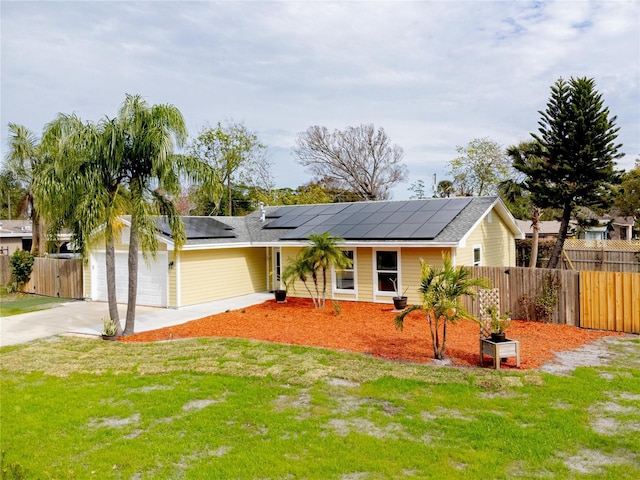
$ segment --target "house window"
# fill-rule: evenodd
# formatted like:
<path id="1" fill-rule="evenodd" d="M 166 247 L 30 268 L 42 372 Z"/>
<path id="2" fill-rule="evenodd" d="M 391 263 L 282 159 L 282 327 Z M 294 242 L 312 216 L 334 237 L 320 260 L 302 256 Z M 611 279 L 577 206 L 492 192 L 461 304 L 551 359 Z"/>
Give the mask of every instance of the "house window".
<path id="1" fill-rule="evenodd" d="M 356 289 L 356 278 L 355 274 L 356 268 L 356 263 L 355 252 L 352 250 L 346 250 L 342 252 L 351 260 L 352 264 L 350 268 L 342 270 L 333 270 L 333 275 L 334 291 L 341 293 L 354 293 Z"/>
<path id="2" fill-rule="evenodd" d="M 473 247 L 473 266 L 480 266 L 482 261 L 481 249 L 481 245 L 477 245 Z"/>
<path id="3" fill-rule="evenodd" d="M 398 259 L 399 255 L 397 251 L 376 251 L 375 262 L 376 293 L 395 293 L 394 282 L 398 282 L 399 274 L 399 263 Z"/>

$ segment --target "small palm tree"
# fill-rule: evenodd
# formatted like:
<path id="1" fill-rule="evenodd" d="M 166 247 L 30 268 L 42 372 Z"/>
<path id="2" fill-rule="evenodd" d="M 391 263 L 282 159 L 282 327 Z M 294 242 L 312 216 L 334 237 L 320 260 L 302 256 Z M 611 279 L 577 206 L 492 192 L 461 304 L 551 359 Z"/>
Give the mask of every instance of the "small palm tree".
<path id="1" fill-rule="evenodd" d="M 489 288 L 488 280 L 472 277 L 472 273 L 469 269 L 462 267 L 454 267 L 450 255 L 445 253 L 442 257 L 444 265 L 433 267 L 421 259 L 421 284 L 419 290 L 422 300 L 422 305 L 414 305 L 402 311 L 395 319 L 396 328 L 402 329 L 405 317 L 414 310 L 420 310 L 424 311 L 429 325 L 434 354 L 434 358 L 442 360 L 445 356 L 447 325 L 448 321 L 453 323 L 459 319 L 473 319 L 472 315 L 462 306 L 461 300 L 464 295 L 476 295 L 476 287 Z"/>
<path id="2" fill-rule="evenodd" d="M 318 302 L 317 298 L 313 294 L 307 282 L 308 278 L 313 275 L 313 267 L 304 256 L 300 255 L 296 258 L 295 262 L 287 266 L 283 272 L 282 277 L 286 288 L 288 289 L 289 285 L 295 286 L 295 281 L 299 280 L 303 282 L 308 293 L 313 302 L 314 308 L 319 308 Z"/>
<path id="3" fill-rule="evenodd" d="M 311 234 L 308 238 L 311 244 L 301 250 L 294 264 L 286 269 L 283 276 L 286 280 L 294 280 L 298 278 L 303 281 L 313 301 L 314 308 L 324 308 L 326 301 L 327 277 L 327 270 L 333 267 L 339 270 L 350 267 L 353 263 L 345 254 L 339 246 L 340 238 L 331 236 L 329 231 L 321 234 L 315 233 Z M 315 289 L 315 294 L 312 293 L 306 282 L 309 276 L 312 278 Z M 321 274 L 322 280 L 322 293 L 320 293 L 319 280 L 319 274 Z"/>

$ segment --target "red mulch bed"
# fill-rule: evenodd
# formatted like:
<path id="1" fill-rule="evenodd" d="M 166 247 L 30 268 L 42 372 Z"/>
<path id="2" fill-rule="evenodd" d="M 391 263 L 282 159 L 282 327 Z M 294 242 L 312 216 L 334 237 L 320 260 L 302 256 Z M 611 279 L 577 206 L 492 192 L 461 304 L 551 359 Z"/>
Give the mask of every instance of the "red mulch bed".
<path id="1" fill-rule="evenodd" d="M 341 313 L 335 316 L 330 300 L 324 310 L 313 310 L 310 299 L 288 298 L 286 303 L 278 304 L 273 300 L 239 310 L 227 312 L 188 322 L 184 324 L 136 334 L 120 340 L 127 342 L 147 342 L 196 337 L 231 337 L 262 340 L 280 343 L 324 347 L 332 349 L 366 353 L 381 358 L 429 364 L 433 359 L 433 352 L 428 325 L 423 313 L 419 311 L 413 312 L 405 319 L 403 331 L 397 330 L 394 323 L 396 312 L 392 312 L 392 305 L 357 302 L 340 302 Z M 588 330 L 566 325 L 547 324 L 533 321 L 513 320 L 507 333 L 509 338 L 520 341 L 521 359 L 520 369 L 537 368 L 554 357 L 554 352 L 573 349 L 604 336 L 619 335 L 614 332 Z M 448 325 L 446 355 L 456 366 L 477 366 L 479 362 L 479 325 L 471 321 L 461 321 Z M 509 358 L 502 367 L 515 368 L 515 358 Z M 491 359 L 487 356 L 485 365 L 491 365 Z"/>

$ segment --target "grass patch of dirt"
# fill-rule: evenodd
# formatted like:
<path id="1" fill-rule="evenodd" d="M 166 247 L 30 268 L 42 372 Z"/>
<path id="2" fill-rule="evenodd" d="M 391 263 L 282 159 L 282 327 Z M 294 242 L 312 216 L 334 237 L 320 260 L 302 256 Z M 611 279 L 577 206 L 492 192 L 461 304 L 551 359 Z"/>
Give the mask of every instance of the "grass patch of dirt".
<path id="1" fill-rule="evenodd" d="M 406 317 L 402 332 L 395 328 L 394 320 L 396 313 L 391 305 L 359 302 L 341 302 L 341 315 L 336 315 L 329 302 L 324 310 L 313 309 L 309 299 L 289 298 L 286 303 L 267 302 L 239 310 L 227 312 L 174 326 L 137 334 L 120 339 L 125 342 L 153 342 L 198 337 L 214 337 L 254 339 L 293 345 L 315 346 L 338 350 L 363 353 L 386 359 L 418 363 L 433 363 L 433 352 L 428 325 L 422 312 L 414 312 Z M 615 332 L 588 330 L 566 325 L 548 324 L 532 321 L 514 320 L 507 333 L 509 338 L 520 341 L 521 361 L 520 369 L 539 368 L 546 362 L 555 358 L 557 352 L 575 349 L 603 337 L 621 335 Z M 473 321 L 459 321 L 448 325 L 446 355 L 456 366 L 477 366 L 479 362 L 479 326 Z M 515 358 L 508 358 L 500 367 L 515 369 Z"/>

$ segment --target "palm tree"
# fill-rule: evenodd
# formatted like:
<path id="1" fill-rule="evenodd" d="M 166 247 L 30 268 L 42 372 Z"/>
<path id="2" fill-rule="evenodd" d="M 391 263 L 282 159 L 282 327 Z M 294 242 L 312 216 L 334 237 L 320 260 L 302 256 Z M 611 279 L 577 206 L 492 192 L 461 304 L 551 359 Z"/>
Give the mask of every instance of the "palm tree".
<path id="1" fill-rule="evenodd" d="M 46 246 L 44 238 L 44 225 L 41 218 L 39 208 L 34 198 L 32 184 L 43 164 L 44 152 L 35 134 L 25 127 L 9 122 L 9 149 L 6 159 L 9 170 L 13 172 L 24 187 L 25 192 L 19 203 L 19 211 L 28 213 L 32 221 L 33 238 L 31 253 L 36 254 L 46 254 Z"/>
<path id="2" fill-rule="evenodd" d="M 118 113 L 118 126 L 124 131 L 126 140 L 123 148 L 121 168 L 129 196 L 129 212 L 131 216 L 128 262 L 129 284 L 126 320 L 124 335 L 130 335 L 134 331 L 138 268 L 138 255 L 141 247 L 146 261 L 149 254 L 154 257 L 158 247 L 156 216 L 164 216 L 171 230 L 175 248 L 179 249 L 186 240 L 184 228 L 177 206 L 181 175 L 187 176 L 197 182 L 203 182 L 219 196 L 220 185 L 212 168 L 197 158 L 173 154 L 174 146 L 181 147 L 188 136 L 184 119 L 177 107 L 166 104 L 150 106 L 140 95 L 127 95 Z"/>
<path id="3" fill-rule="evenodd" d="M 338 245 L 343 240 L 337 237 L 332 237 L 328 231 L 322 234 L 314 233 L 307 237 L 311 244 L 303 248 L 299 253 L 294 264 L 286 268 L 283 274 L 285 282 L 298 279 L 302 280 L 312 299 L 314 308 L 324 308 L 326 302 L 327 270 L 333 267 L 339 270 L 350 267 L 352 262 Z M 313 280 L 316 294 L 312 293 L 306 282 L 310 275 Z M 319 289 L 319 272 L 322 276 L 322 295 Z"/>
<path id="4" fill-rule="evenodd" d="M 535 169 L 540 163 L 540 159 L 533 154 L 535 146 L 535 142 L 523 142 L 516 146 L 512 146 L 507 149 L 507 154 L 513 161 L 514 167 L 518 169 L 518 165 L 522 168 Z M 541 208 L 534 204 L 531 205 L 532 223 L 532 227 L 533 231 L 531 253 L 529 267 L 536 268 L 537 263 L 539 239 L 540 219 L 542 212 Z M 524 191 L 530 191 L 530 186 L 531 180 L 526 179 L 519 182 L 512 180 L 508 180 L 502 183 L 503 191 L 507 194 L 507 199 L 513 201 L 516 196 L 521 196 Z"/>
<path id="5" fill-rule="evenodd" d="M 473 319 L 472 315 L 462 306 L 461 300 L 464 295 L 476 295 L 476 287 L 488 288 L 487 279 L 473 278 L 471 270 L 463 267 L 454 267 L 450 255 L 445 253 L 442 257 L 443 265 L 434 267 L 430 265 L 421 259 L 421 284 L 419 290 L 422 300 L 422 305 L 414 305 L 403 310 L 395 319 L 396 328 L 402 329 L 405 317 L 411 312 L 417 310 L 424 311 L 429 325 L 434 354 L 434 358 L 442 360 L 445 356 L 447 325 L 448 321 L 453 323 L 459 319 Z"/>
<path id="6" fill-rule="evenodd" d="M 89 251 L 97 232 L 104 234 L 106 258 L 107 290 L 110 319 L 116 324 L 118 336 L 122 333 L 117 306 L 115 270 L 115 237 L 122 225 L 121 216 L 126 210 L 128 197 L 123 185 L 123 175 L 121 171 L 121 160 L 125 136 L 117 121 L 106 117 L 97 124 L 85 123 L 75 115 L 59 114 L 57 118 L 46 126 L 42 141 L 52 156 L 52 162 L 47 163 L 33 184 L 44 214 L 49 220 L 51 234 L 56 234 L 63 225 L 72 230 L 74 243 L 78 252 L 85 256 Z"/>
<path id="7" fill-rule="evenodd" d="M 322 274 L 322 297 L 318 296 L 318 308 L 324 308 L 326 301 L 327 277 L 327 270 L 333 267 L 339 270 L 351 267 L 351 260 L 346 256 L 344 251 L 337 245 L 343 240 L 337 237 L 332 237 L 328 231 L 322 234 L 314 233 L 307 238 L 313 243 L 302 250 L 302 256 L 305 260 L 312 268 L 312 274 L 316 288 L 316 293 L 318 293 L 318 284 L 317 275 L 319 270 Z"/>
<path id="8" fill-rule="evenodd" d="M 309 276 L 313 276 L 313 267 L 303 255 L 299 254 L 294 263 L 291 264 L 286 267 L 282 274 L 282 278 L 287 289 L 288 289 L 289 285 L 295 285 L 295 281 L 298 280 L 302 281 L 309 295 L 313 302 L 314 308 L 319 308 L 318 300 L 311 290 L 307 282 Z"/>

